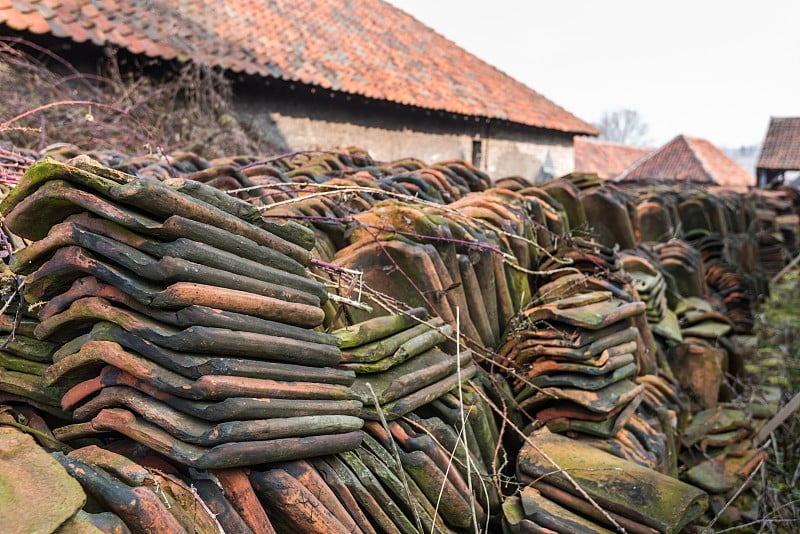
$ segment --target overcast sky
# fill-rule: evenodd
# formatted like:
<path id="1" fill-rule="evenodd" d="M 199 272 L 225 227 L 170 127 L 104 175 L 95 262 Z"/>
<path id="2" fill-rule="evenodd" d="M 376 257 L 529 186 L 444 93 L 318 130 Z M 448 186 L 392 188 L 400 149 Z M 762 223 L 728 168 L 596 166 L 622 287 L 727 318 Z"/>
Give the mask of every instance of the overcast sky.
<path id="1" fill-rule="evenodd" d="M 648 140 L 656 147 L 681 134 L 704 138 L 721 147 L 736 147 L 761 143 L 771 116 L 800 116 L 800 0 L 676 0 L 657 2 L 640 0 L 388 0 L 475 55 L 511 75 L 587 122 L 597 122 L 605 111 L 626 108 L 637 110 L 649 128 Z"/>

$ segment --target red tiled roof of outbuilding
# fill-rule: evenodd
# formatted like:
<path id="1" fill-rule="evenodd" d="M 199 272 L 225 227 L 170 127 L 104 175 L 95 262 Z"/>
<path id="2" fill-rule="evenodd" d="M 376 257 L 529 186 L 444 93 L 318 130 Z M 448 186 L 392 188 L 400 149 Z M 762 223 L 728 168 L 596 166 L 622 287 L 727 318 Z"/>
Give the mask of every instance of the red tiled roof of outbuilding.
<path id="1" fill-rule="evenodd" d="M 780 118 L 772 117 L 770 122 L 758 161 L 757 168 L 781 170 L 800 170 L 800 117 L 788 117 Z"/>
<path id="2" fill-rule="evenodd" d="M 438 111 L 502 120 L 564 132 L 595 135 L 596 129 L 523 84 L 481 60 L 394 6 L 378 0 L 0 0 L 0 22 L 15 30 L 50 34 L 80 42 L 116 45 L 137 54 L 222 67 L 232 71 L 302 83 L 326 89 Z"/>
<path id="3" fill-rule="evenodd" d="M 651 152 L 653 148 L 639 147 L 603 141 L 587 137 L 579 136 L 574 139 L 575 161 L 575 171 L 583 173 L 593 173 L 604 179 L 612 179 L 619 175 L 637 161 Z"/>
<path id="4" fill-rule="evenodd" d="M 707 140 L 679 135 L 664 146 L 641 159 L 618 177 L 615 181 L 641 183 L 646 184 L 683 182 L 689 184 L 695 184 L 733 188 L 745 188 L 755 185 L 755 178 L 729 157 Z"/>

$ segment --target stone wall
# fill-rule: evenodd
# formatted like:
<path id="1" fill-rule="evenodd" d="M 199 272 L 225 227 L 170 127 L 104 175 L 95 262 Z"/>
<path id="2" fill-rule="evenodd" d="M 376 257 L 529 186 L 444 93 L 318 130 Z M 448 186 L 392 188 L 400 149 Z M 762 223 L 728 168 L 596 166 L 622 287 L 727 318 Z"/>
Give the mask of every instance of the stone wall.
<path id="1" fill-rule="evenodd" d="M 274 82 L 267 88 L 240 88 L 236 94 L 236 106 L 241 118 L 275 143 L 289 150 L 326 149 L 362 144 L 368 141 L 370 154 L 377 160 L 389 161 L 403 158 L 410 154 L 429 163 L 456 158 L 473 161 L 473 152 L 479 145 L 481 154 L 479 168 L 498 178 L 515 174 L 537 179 L 549 154 L 553 176 L 560 176 L 574 170 L 573 134 L 527 127 L 505 122 L 412 108 L 339 93 L 288 85 L 275 88 Z"/>

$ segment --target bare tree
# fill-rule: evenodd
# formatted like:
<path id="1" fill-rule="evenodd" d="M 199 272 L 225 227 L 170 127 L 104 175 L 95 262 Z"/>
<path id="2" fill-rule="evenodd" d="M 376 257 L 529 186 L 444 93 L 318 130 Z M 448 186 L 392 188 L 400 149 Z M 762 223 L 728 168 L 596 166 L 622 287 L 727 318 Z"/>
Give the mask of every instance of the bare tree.
<path id="1" fill-rule="evenodd" d="M 645 143 L 648 127 L 637 111 L 629 109 L 621 109 L 609 112 L 605 112 L 600 120 L 595 126 L 600 132 L 599 138 L 605 140 L 631 145 L 641 145 Z"/>

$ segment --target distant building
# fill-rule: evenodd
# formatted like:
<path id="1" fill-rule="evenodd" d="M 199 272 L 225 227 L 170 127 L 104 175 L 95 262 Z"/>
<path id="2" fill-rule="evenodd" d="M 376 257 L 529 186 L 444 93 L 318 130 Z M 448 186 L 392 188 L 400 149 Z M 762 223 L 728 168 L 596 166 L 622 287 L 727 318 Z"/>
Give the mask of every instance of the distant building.
<path id="1" fill-rule="evenodd" d="M 777 180 L 788 181 L 795 179 L 800 172 L 800 117 L 777 118 L 773 117 L 770 122 L 756 167 L 759 187 L 763 187 Z"/>
<path id="2" fill-rule="evenodd" d="M 614 179 L 639 160 L 651 152 L 653 148 L 638 147 L 616 143 L 603 141 L 583 136 L 575 137 L 575 171 L 582 173 L 593 173 L 604 179 Z"/>
<path id="3" fill-rule="evenodd" d="M 222 68 L 238 80 L 235 89 L 237 110 L 277 144 L 293 149 L 362 145 L 381 161 L 413 156 L 430 161 L 463 157 L 496 176 L 517 174 L 536 178 L 549 156 L 556 176 L 573 170 L 573 136 L 598 134 L 595 128 L 504 73 L 472 55 L 406 13 L 381 0 L 276 1 L 264 0 L 71 0 L 16 0 L 0 3 L 0 29 L 30 39 L 48 39 L 48 44 L 76 42 L 100 56 L 105 46 L 164 61 L 188 62 Z M 69 52 L 59 51 L 72 61 Z"/>
<path id="4" fill-rule="evenodd" d="M 638 161 L 614 180 L 618 182 L 642 185 L 669 184 L 680 184 L 723 187 L 742 190 L 755 185 L 755 178 L 729 157 L 707 140 L 680 135 Z"/>

